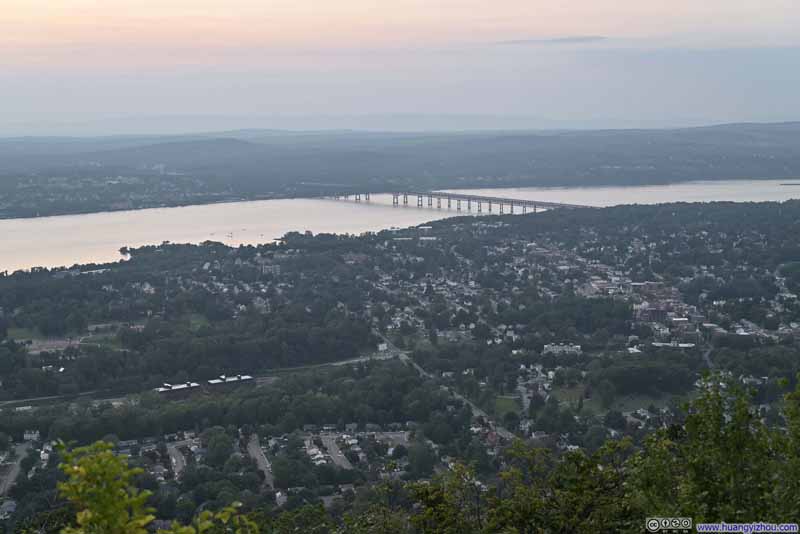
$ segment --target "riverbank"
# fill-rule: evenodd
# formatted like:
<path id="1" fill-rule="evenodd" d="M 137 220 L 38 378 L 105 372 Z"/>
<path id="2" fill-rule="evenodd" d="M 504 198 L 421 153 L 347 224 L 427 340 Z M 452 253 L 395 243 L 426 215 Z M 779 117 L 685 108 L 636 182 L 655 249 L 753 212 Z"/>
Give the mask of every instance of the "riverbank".
<path id="1" fill-rule="evenodd" d="M 369 202 L 301 198 L 230 202 L 218 202 L 212 204 L 33 218 L 0 220 L 0 271 L 108 262 L 120 260 L 119 248 L 159 244 L 165 241 L 176 243 L 198 243 L 209 240 L 235 246 L 270 242 L 292 231 L 339 234 L 355 234 L 392 228 L 412 226 L 443 218 L 478 214 L 462 210 L 412 205 L 392 207 L 392 195 L 375 194 Z M 800 188 L 782 186 L 784 180 L 760 180 L 756 181 L 694 182 L 656 186 L 621 187 L 617 186 L 570 188 L 513 188 L 457 190 L 463 193 L 603 207 L 619 204 L 650 204 L 670 202 L 695 202 L 728 201 L 742 202 L 781 201 L 800 197 Z"/>

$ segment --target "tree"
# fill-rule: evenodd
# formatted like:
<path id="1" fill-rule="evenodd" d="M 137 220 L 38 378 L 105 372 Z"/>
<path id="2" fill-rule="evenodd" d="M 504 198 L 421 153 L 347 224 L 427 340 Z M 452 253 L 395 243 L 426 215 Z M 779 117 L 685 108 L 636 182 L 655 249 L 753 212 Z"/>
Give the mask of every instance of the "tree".
<path id="1" fill-rule="evenodd" d="M 660 431 L 648 437 L 642 450 L 635 455 L 630 464 L 633 502 L 655 516 L 666 515 L 692 516 L 696 521 L 751 521 L 756 517 L 776 522 L 800 509 L 800 496 L 797 492 L 798 446 L 797 435 L 793 430 L 800 424 L 793 403 L 795 393 L 787 397 L 787 417 L 790 430 L 786 432 L 766 428 L 750 406 L 749 397 L 741 391 L 729 391 L 716 387 L 705 393 L 693 403 L 684 426 Z"/>
<path id="2" fill-rule="evenodd" d="M 421 478 L 429 476 L 433 473 L 433 469 L 437 460 L 435 453 L 427 444 L 418 442 L 410 446 L 408 453 L 409 463 L 409 468 L 412 475 L 416 478 Z"/>
<path id="3" fill-rule="evenodd" d="M 408 455 L 408 450 L 404 445 L 400 444 L 399 444 L 394 447 L 394 449 L 392 455 L 393 459 L 399 459 L 404 457 Z"/>
<path id="4" fill-rule="evenodd" d="M 542 396 L 537 393 L 532 393 L 530 397 L 530 403 L 529 407 L 528 414 L 530 418 L 535 418 L 538 412 L 541 408 L 545 406 L 545 400 Z"/>
<path id="5" fill-rule="evenodd" d="M 477 481 L 470 469 L 459 464 L 427 483 L 412 483 L 398 489 L 398 497 L 371 500 L 361 512 L 347 515 L 342 532 L 426 532 L 434 534 L 509 532 L 640 532 L 643 517 L 689 516 L 698 522 L 762 520 L 777 523 L 800 514 L 800 386 L 784 398 L 784 428 L 768 428 L 752 406 L 751 397 L 735 387 L 707 389 L 687 406 L 685 423 L 649 434 L 642 447 L 634 450 L 630 439 L 606 442 L 595 453 L 573 452 L 557 455 L 516 440 L 498 461 L 504 465 L 496 486 L 487 488 Z M 145 502 L 151 495 L 134 487 L 134 479 L 142 472 L 128 467 L 127 458 L 113 455 L 110 444 L 101 443 L 69 451 L 61 447 L 64 462 L 60 465 L 68 480 L 58 484 L 60 493 L 78 513 L 64 534 L 143 534 L 154 517 Z M 206 511 L 192 518 L 187 514 L 188 526 L 177 524 L 161 534 L 256 533 L 255 524 L 231 507 L 215 513 Z M 319 506 L 303 506 L 262 523 L 273 532 L 333 532 L 337 526 L 331 517 Z M 423 442 L 415 442 L 409 449 L 410 470 L 417 476 L 429 476 L 437 459 L 432 449 Z M 560 417 L 570 411 L 559 412 L 557 402 L 549 402 L 541 415 Z M 600 443 L 603 426 L 591 427 L 584 441 Z"/>
<path id="6" fill-rule="evenodd" d="M 616 389 L 614 385 L 608 380 L 604 380 L 599 383 L 595 389 L 598 393 L 602 405 L 606 408 L 610 407 L 613 403 L 615 399 L 616 395 Z"/>
<path id="7" fill-rule="evenodd" d="M 587 430 L 582 439 L 583 445 L 588 451 L 593 452 L 599 449 L 606 441 L 606 430 L 604 427 L 597 425 L 592 425 Z"/>
<path id="8" fill-rule="evenodd" d="M 307 505 L 293 510 L 284 512 L 277 517 L 271 524 L 272 530 L 279 533 L 302 532 L 312 534 L 327 534 L 333 531 L 335 525 L 332 520 L 326 513 L 322 505 Z"/>
<path id="9" fill-rule="evenodd" d="M 457 534 L 481 531 L 485 525 L 487 510 L 482 486 L 475 477 L 473 471 L 457 463 L 451 472 L 437 478 L 432 484 L 413 484 L 410 489 L 418 509 L 416 513 L 412 515 L 410 520 L 417 532 Z"/>
<path id="10" fill-rule="evenodd" d="M 203 433 L 202 437 L 206 444 L 207 451 L 206 460 L 211 466 L 222 467 L 230 457 L 233 452 L 233 440 L 225 431 L 222 427 L 214 427 Z"/>
<path id="11" fill-rule="evenodd" d="M 503 419 L 504 425 L 508 428 L 512 430 L 512 431 L 517 429 L 519 425 L 519 420 L 520 422 L 519 415 L 514 411 L 509 411 L 504 414 Z"/>
<path id="12" fill-rule="evenodd" d="M 60 451 L 63 457 L 63 463 L 59 466 L 67 477 L 66 481 L 58 483 L 59 493 L 77 509 L 76 527 L 64 528 L 63 534 L 147 534 L 147 526 L 154 518 L 151 509 L 145 505 L 151 492 L 142 492 L 133 486 L 133 478 L 143 472 L 140 468 L 134 469 L 128 467 L 127 458 L 113 454 L 111 445 L 104 442 L 98 442 L 92 445 L 75 449 L 71 451 L 62 445 Z"/>
<path id="13" fill-rule="evenodd" d="M 622 413 L 616 410 L 611 410 L 604 416 L 604 424 L 609 427 L 613 429 L 621 431 L 625 429 L 628 423 Z"/>
<path id="14" fill-rule="evenodd" d="M 110 443 L 98 442 L 91 445 L 70 450 L 62 443 L 58 448 L 64 460 L 59 467 L 67 477 L 66 481 L 57 483 L 59 492 L 77 511 L 74 525 L 62 529 L 62 534 L 148 534 L 148 526 L 154 520 L 153 510 L 145 504 L 151 496 L 150 491 L 141 491 L 133 485 L 134 479 L 143 472 L 140 468 L 129 468 L 127 457 L 113 454 Z M 237 513 L 235 505 L 217 512 L 205 511 L 194 518 L 191 525 L 183 526 L 176 522 L 167 530 L 160 530 L 160 534 L 257 534 L 258 528 L 252 521 Z"/>

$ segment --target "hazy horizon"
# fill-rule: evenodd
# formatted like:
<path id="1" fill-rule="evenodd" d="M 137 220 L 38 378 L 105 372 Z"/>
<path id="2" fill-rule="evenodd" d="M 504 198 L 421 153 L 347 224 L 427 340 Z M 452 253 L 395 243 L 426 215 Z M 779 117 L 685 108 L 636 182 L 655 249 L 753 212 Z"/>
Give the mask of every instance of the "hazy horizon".
<path id="1" fill-rule="evenodd" d="M 667 127 L 737 122 L 767 122 L 800 119 L 800 31 L 800 3 L 786 0 L 711 0 L 701 5 L 685 0 L 661 6 L 630 0 L 550 3 L 542 1 L 404 0 L 384 5 L 358 0 L 319 5 L 308 2 L 232 0 L 223 6 L 210 0 L 113 0 L 100 4 L 92 0 L 7 0 L 0 26 L 1 135 L 152 133 L 241 128 L 297 128 L 434 129 Z M 168 116 L 175 122 L 157 123 Z"/>
<path id="2" fill-rule="evenodd" d="M 144 115 L 130 116 L 114 115 L 92 119 L 63 118 L 59 120 L 49 119 L 21 121 L 10 121 L 0 124 L 0 138 L 31 137 L 86 137 L 167 135 L 172 136 L 224 133 L 252 130 L 287 132 L 336 132 L 357 131 L 383 133 L 432 133 L 538 131 L 569 130 L 580 131 L 642 129 L 674 129 L 717 126 L 740 123 L 755 123 L 770 124 L 796 121 L 791 120 L 718 122 L 687 119 L 643 120 L 621 120 L 610 118 L 588 118 L 581 120 L 557 120 L 529 115 L 515 116 L 452 114 L 386 114 L 363 115 L 202 115 L 196 114 L 174 115 Z"/>

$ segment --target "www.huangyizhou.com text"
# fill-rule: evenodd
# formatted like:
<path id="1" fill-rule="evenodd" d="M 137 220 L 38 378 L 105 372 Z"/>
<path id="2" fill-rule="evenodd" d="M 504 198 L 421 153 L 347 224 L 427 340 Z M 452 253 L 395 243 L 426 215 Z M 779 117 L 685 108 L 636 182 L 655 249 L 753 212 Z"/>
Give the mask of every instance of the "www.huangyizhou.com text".
<path id="1" fill-rule="evenodd" d="M 759 522 L 743 523 L 731 523 L 721 522 L 719 523 L 698 523 L 695 530 L 699 533 L 740 533 L 744 534 L 759 533 L 796 533 L 800 532 L 800 528 L 797 523 L 782 523 L 778 524 L 774 523 Z"/>
<path id="2" fill-rule="evenodd" d="M 772 523 L 758 521 L 760 522 L 738 523 L 721 522 L 717 523 L 700 523 L 694 524 L 694 530 L 699 533 L 738 533 L 742 534 L 765 533 L 800 533 L 800 528 L 797 523 Z M 646 532 L 655 533 L 662 532 L 681 533 L 690 533 L 693 529 L 693 520 L 689 517 L 652 517 L 645 521 Z"/>

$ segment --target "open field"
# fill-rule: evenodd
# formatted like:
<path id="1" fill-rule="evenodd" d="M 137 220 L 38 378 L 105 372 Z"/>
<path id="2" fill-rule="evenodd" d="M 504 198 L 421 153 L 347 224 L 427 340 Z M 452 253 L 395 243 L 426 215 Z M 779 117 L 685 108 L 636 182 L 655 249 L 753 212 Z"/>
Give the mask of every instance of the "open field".
<path id="1" fill-rule="evenodd" d="M 502 419 L 506 413 L 511 412 L 519 413 L 521 407 L 518 401 L 514 398 L 498 396 L 495 400 L 495 414 L 497 418 Z"/>
<path id="2" fill-rule="evenodd" d="M 7 334 L 9 338 L 19 341 L 28 340 L 35 340 L 44 339 L 44 336 L 35 329 L 21 328 L 14 327 L 10 327 Z"/>

